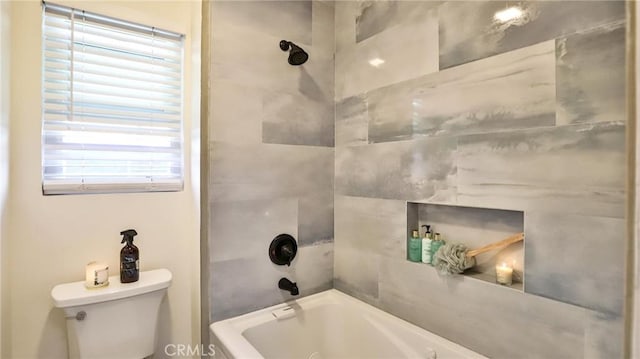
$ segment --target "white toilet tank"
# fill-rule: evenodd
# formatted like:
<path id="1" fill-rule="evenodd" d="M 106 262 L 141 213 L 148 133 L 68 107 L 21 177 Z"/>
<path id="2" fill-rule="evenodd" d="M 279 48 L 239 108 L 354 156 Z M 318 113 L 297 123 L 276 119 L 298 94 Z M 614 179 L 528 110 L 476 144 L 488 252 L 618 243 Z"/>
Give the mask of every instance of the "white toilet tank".
<path id="1" fill-rule="evenodd" d="M 94 289 L 86 289 L 83 281 L 58 285 L 54 287 L 51 293 L 56 307 L 63 309 L 67 320 L 67 333 L 70 358 L 106 358 L 139 359 L 152 355 L 154 351 L 159 307 L 172 279 L 171 272 L 166 269 L 159 269 L 140 273 L 139 281 L 132 283 L 120 283 L 118 275 L 109 278 L 110 286 Z"/>

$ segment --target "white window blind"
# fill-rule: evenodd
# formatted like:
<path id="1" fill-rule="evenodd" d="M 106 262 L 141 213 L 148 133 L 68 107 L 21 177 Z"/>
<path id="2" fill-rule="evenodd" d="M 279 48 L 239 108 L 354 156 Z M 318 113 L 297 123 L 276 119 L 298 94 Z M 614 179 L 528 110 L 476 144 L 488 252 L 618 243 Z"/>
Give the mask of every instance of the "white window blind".
<path id="1" fill-rule="evenodd" d="M 48 194 L 164 191 L 181 190 L 183 185 L 182 103 L 182 80 L 183 36 L 173 33 L 45 2 L 43 17 L 43 193 Z"/>

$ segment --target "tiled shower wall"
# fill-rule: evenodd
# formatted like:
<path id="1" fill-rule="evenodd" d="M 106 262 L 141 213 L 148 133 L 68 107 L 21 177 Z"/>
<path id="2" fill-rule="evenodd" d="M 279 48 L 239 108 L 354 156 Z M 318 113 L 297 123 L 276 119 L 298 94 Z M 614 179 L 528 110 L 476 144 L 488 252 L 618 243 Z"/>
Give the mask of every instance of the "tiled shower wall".
<path id="1" fill-rule="evenodd" d="M 214 1 L 212 7 L 211 117 L 209 123 L 209 197 L 210 321 L 224 319 L 289 299 L 276 285 L 282 275 L 297 281 L 304 296 L 333 286 L 458 343 L 492 357 L 621 357 L 622 323 L 625 173 L 624 50 L 624 2 L 521 2 L 529 14 L 515 23 L 497 24 L 492 14 L 505 7 L 506 2 L 343 2 L 305 1 Z M 525 212 L 525 293 L 461 277 L 443 279 L 427 266 L 406 262 L 406 201 L 507 209 Z M 293 234 L 300 243 L 299 257 L 291 268 L 273 266 L 265 255 L 271 238 L 282 232 Z M 305 66 L 291 67 L 277 45 L 281 39 L 293 40 L 311 53 Z M 373 58 L 385 61 L 376 68 L 368 63 Z M 334 156 L 334 90 L 335 94 L 335 161 Z"/>
<path id="2" fill-rule="evenodd" d="M 333 274 L 334 85 L 334 9 L 332 3 L 317 1 L 215 1 L 211 4 L 211 83 L 209 134 L 209 262 L 210 278 L 209 287 L 210 321 L 220 320 L 278 303 L 292 298 L 276 286 L 282 276 L 297 282 L 302 296 L 332 288 Z M 279 233 L 289 233 L 298 240 L 298 256 L 291 267 L 271 264 L 267 254 L 270 241 Z M 279 42 L 284 39 L 292 41 L 308 51 L 311 57 L 304 66 L 292 66 L 287 63 L 287 54 L 279 49 Z"/>
<path id="3" fill-rule="evenodd" d="M 608 358 L 622 357 L 623 323 L 625 167 L 625 6 L 623 1 L 449 2 L 365 2 L 336 2 L 336 57 L 335 270 L 335 287 L 431 331 L 491 357 Z M 462 277 L 440 278 L 431 267 L 406 261 L 406 201 L 505 209 L 524 211 L 525 238 L 525 292 Z M 494 21 L 495 12 L 519 3 L 527 15 L 506 24 Z"/>

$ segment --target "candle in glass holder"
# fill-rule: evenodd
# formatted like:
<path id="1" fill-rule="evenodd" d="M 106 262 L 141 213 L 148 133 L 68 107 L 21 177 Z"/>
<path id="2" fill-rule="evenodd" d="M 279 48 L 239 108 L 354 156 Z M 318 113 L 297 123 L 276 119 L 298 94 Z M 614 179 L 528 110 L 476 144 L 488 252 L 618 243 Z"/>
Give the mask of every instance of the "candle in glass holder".
<path id="1" fill-rule="evenodd" d="M 509 266 L 505 263 L 504 262 L 501 264 L 496 266 L 496 279 L 497 283 L 504 285 L 512 285 L 513 267 Z"/>
<path id="2" fill-rule="evenodd" d="M 85 282 L 85 286 L 89 289 L 97 288 L 106 286 L 109 284 L 109 280 L 108 265 L 104 263 L 94 261 L 87 264 L 86 269 Z"/>

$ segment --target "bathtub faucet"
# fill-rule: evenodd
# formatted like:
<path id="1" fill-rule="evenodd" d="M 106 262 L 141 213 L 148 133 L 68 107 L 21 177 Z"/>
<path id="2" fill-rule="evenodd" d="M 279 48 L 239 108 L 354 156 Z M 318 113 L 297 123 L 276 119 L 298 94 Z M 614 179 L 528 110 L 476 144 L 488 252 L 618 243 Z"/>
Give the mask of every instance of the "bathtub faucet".
<path id="1" fill-rule="evenodd" d="M 295 282 L 291 282 L 289 279 L 285 278 L 281 278 L 278 283 L 278 287 L 283 290 L 289 291 L 291 295 L 295 295 L 294 296 L 299 294 L 299 291 L 296 283 Z"/>

